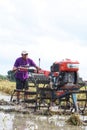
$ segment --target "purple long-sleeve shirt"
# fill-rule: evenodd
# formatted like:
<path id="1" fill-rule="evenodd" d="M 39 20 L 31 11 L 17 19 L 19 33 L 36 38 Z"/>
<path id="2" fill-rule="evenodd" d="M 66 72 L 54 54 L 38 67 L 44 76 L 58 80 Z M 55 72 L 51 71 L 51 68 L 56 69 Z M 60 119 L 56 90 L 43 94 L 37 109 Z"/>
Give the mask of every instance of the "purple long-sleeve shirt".
<path id="1" fill-rule="evenodd" d="M 17 58 L 14 64 L 14 67 L 21 67 L 19 66 L 23 67 L 25 66 L 32 67 L 36 67 L 36 65 L 32 59 L 28 58 L 25 60 L 21 57 L 20 57 L 18 58 Z M 17 71 L 15 75 L 15 77 L 21 80 L 24 80 L 28 78 L 29 76 L 28 77 L 28 72 L 26 71 Z"/>

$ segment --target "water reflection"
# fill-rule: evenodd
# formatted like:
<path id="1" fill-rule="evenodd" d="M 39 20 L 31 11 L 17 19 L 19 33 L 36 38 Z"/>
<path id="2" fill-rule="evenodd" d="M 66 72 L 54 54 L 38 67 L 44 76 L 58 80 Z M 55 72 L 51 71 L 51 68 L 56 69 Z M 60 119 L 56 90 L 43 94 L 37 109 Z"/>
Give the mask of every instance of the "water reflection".
<path id="1" fill-rule="evenodd" d="M 11 115 L 6 113 L 0 112 L 0 130 L 13 130 L 13 120 L 14 116 L 13 115 L 9 116 Z"/>
<path id="2" fill-rule="evenodd" d="M 25 130 L 26 124 L 27 119 L 28 121 L 27 115 L 25 119 L 23 115 L 24 114 L 14 114 L 13 125 L 13 130 Z"/>
<path id="3" fill-rule="evenodd" d="M 87 126 L 71 126 L 65 123 L 67 122 L 65 122 L 69 117 L 70 116 L 65 116 L 61 115 L 61 116 L 56 115 L 52 116 L 44 116 L 34 115 L 33 113 L 29 114 L 15 113 L 9 113 L 11 114 L 0 112 L 0 130 L 66 130 L 64 129 L 71 130 L 87 130 Z M 83 120 L 83 118 L 87 119 L 87 115 L 86 117 L 82 117 Z"/>

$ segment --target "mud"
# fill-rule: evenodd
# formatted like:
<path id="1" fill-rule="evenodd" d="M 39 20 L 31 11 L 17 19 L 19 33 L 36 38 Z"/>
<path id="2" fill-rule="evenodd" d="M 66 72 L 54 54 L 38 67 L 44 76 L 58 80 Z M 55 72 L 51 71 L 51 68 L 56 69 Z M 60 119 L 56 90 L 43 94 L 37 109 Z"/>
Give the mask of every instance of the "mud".
<path id="1" fill-rule="evenodd" d="M 32 109 L 28 108 L 28 104 L 26 104 L 26 105 L 22 103 L 23 104 L 18 104 L 10 102 L 10 96 L 8 95 L 1 94 L 0 97 L 0 130 L 67 130 L 65 129 L 70 130 L 87 130 L 87 125 L 83 126 L 85 125 L 77 126 L 72 126 L 67 123 L 66 120 L 69 119 L 70 115 L 70 113 L 65 114 L 61 111 L 62 112 L 54 111 L 56 112 L 52 111 L 42 110 L 34 111 L 34 109 Z M 80 117 L 82 121 L 87 121 L 87 116 L 85 116 L 81 115 Z"/>

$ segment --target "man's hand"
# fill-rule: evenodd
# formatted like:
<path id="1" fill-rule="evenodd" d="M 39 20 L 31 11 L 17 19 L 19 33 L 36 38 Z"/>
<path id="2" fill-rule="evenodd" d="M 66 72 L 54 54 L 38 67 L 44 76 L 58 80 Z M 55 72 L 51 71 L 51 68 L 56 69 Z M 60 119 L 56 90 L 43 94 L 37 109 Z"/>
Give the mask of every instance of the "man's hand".
<path id="1" fill-rule="evenodd" d="M 19 69 L 17 67 L 13 67 L 12 71 L 15 72 Z"/>
<path id="2" fill-rule="evenodd" d="M 41 68 L 37 66 L 36 68 L 37 70 L 37 74 L 41 69 Z"/>
<path id="3" fill-rule="evenodd" d="M 28 71 L 29 68 L 27 67 L 20 67 L 22 66 L 18 67 L 18 70 L 21 71 Z"/>

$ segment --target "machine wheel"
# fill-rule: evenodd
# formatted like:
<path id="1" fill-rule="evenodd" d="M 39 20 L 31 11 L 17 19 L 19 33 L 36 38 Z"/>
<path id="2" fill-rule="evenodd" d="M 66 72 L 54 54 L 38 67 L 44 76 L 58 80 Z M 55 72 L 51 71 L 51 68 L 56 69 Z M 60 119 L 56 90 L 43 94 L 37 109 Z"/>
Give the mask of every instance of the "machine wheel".
<path id="1" fill-rule="evenodd" d="M 60 108 L 63 112 L 64 113 L 72 112 L 73 108 L 74 110 L 73 103 L 71 95 L 67 95 L 67 96 L 61 99 L 59 99 L 59 110 Z"/>

